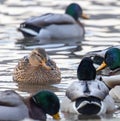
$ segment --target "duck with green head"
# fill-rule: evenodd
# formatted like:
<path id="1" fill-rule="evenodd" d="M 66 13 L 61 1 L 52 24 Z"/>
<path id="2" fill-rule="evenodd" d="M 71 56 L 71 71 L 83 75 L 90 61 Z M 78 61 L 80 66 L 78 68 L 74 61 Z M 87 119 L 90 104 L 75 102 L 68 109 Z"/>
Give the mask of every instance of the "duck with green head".
<path id="1" fill-rule="evenodd" d="M 79 38 L 84 36 L 85 32 L 83 24 L 79 21 L 79 17 L 81 17 L 87 19 L 89 18 L 83 13 L 83 12 L 82 8 L 76 3 L 72 3 L 66 8 L 65 13 L 66 14 L 62 14 L 48 13 L 40 16 L 34 17 L 33 17 L 20 24 L 20 28 L 19 26 L 18 31 L 23 32 L 21 33 L 25 36 L 23 37 L 34 37 L 38 39 L 64 39 Z"/>
<path id="2" fill-rule="evenodd" d="M 109 88 L 113 90 L 110 91 L 110 95 L 116 100 L 120 100 L 120 94 L 119 96 L 120 89 L 120 85 L 119 87 L 120 83 L 120 49 L 118 48 L 113 47 L 111 48 L 110 48 L 106 51 L 103 63 L 97 68 L 97 71 L 99 71 L 103 69 L 104 71 L 104 72 L 101 76 L 102 81 L 104 81 Z M 109 70 L 107 69 L 107 72 L 106 71 L 105 68 L 108 68 L 109 68 Z M 107 75 L 105 74 L 107 73 Z"/>
<path id="3" fill-rule="evenodd" d="M 120 47 L 119 45 L 117 46 L 113 46 L 106 48 L 102 50 L 88 52 L 85 56 L 90 57 L 91 57 L 95 65 L 97 65 L 97 78 L 101 80 L 109 87 L 110 91 L 110 95 L 116 100 L 120 100 L 119 91 L 120 93 L 120 85 L 119 87 L 120 83 Z"/>
<path id="4" fill-rule="evenodd" d="M 94 51 L 89 52 L 85 54 L 86 57 L 90 57 L 93 61 L 95 66 L 96 66 L 97 69 L 98 67 L 97 72 L 102 72 L 99 74 L 108 76 L 113 75 L 115 75 L 120 72 L 117 70 L 119 70 L 120 62 L 120 53 L 119 55 L 120 51 L 119 53 L 120 49 L 120 46 L 112 46 L 107 48 L 106 48 L 102 50 Z"/>
<path id="5" fill-rule="evenodd" d="M 97 70 L 98 71 L 104 69 L 107 65 L 110 69 L 111 70 L 115 70 L 119 68 L 120 68 L 120 49 L 116 48 L 111 48 L 107 50 L 105 54 L 104 61 L 103 62 Z"/>
<path id="6" fill-rule="evenodd" d="M 90 58 L 86 57 L 85 58 L 84 57 L 78 67 L 77 72 L 78 80 L 73 82 L 67 89 L 66 91 L 66 95 L 62 102 L 61 106 L 61 110 L 64 112 L 75 113 L 83 115 L 100 115 L 106 113 L 108 113 L 115 110 L 115 105 L 113 100 L 110 96 L 109 94 L 109 90 L 108 88 L 103 82 L 96 79 L 96 70 L 94 66 L 93 67 L 93 62 Z"/>
<path id="7" fill-rule="evenodd" d="M 40 91 L 34 95 L 27 98 L 24 98 L 19 95 L 19 94 L 12 90 L 8 90 L 0 92 L 0 120 L 5 121 L 9 120 L 10 121 L 19 121 L 26 118 L 29 118 L 42 121 L 45 121 L 47 117 L 46 118 L 46 114 L 48 114 L 52 116 L 53 118 L 57 120 L 60 119 L 59 112 L 60 105 L 59 100 L 57 96 L 57 95 L 50 91 L 46 90 Z"/>
<path id="8" fill-rule="evenodd" d="M 104 57 L 104 61 L 102 63 L 97 69 L 97 71 L 99 71 L 106 68 L 106 67 L 109 68 L 109 72 L 107 69 L 107 72 L 105 70 L 104 73 L 102 75 L 102 79 L 108 86 L 108 87 L 112 88 L 117 85 L 120 85 L 120 49 L 118 48 L 111 47 L 113 48 L 109 48 L 106 52 Z M 107 75 L 105 74 L 107 73 Z"/>

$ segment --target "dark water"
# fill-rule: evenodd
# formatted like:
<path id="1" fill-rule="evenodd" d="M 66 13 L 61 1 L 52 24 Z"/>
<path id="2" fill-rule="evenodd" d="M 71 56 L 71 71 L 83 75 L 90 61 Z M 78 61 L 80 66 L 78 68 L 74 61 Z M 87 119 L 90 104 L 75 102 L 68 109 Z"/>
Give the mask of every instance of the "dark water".
<path id="1" fill-rule="evenodd" d="M 41 89 L 49 89 L 55 92 L 61 100 L 63 98 L 65 90 L 74 79 L 76 79 L 76 70 L 79 63 L 81 59 L 85 53 L 90 51 L 102 49 L 114 45 L 119 45 L 120 41 L 120 4 L 120 0 L 106 0 L 102 1 L 94 0 L 76 0 L 75 2 L 79 3 L 83 8 L 85 13 L 91 16 L 89 20 L 81 20 L 85 25 L 86 32 L 84 40 L 82 39 L 69 40 L 49 41 L 41 40 L 40 42 L 31 40 L 32 41 L 23 40 L 22 34 L 17 31 L 17 28 L 21 22 L 30 17 L 40 15 L 48 12 L 63 13 L 66 6 L 75 0 L 16 0 L 0 0 L 0 91 L 2 90 L 11 89 L 15 90 L 25 97 Z M 41 47 L 45 48 L 48 53 L 56 62 L 58 66 L 61 70 L 62 76 L 62 80 L 60 84 L 52 85 L 48 86 L 30 85 L 21 85 L 13 82 L 12 78 L 12 74 L 13 70 L 19 59 L 31 52 L 32 48 L 33 49 L 37 47 Z M 78 121 L 76 120 L 84 121 L 88 120 L 89 121 L 104 121 L 108 120 L 112 121 L 115 120 L 119 120 L 120 114 L 119 111 L 112 114 L 99 117 L 93 116 L 95 117 L 79 117 L 75 115 L 69 114 L 65 114 L 65 115 L 61 113 L 62 118 L 61 121 Z M 49 116 L 48 121 L 52 120 Z M 79 41 L 83 40 L 82 42 Z"/>

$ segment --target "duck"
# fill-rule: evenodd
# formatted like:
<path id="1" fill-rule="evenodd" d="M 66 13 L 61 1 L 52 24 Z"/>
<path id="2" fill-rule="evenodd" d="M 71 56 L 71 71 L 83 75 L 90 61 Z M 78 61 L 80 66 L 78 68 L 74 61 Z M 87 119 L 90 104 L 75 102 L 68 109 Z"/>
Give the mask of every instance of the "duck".
<path id="1" fill-rule="evenodd" d="M 113 47 L 109 49 L 108 49 L 105 54 L 104 59 L 104 60 L 101 65 L 97 68 L 97 71 L 99 71 L 105 68 L 108 68 L 106 73 L 106 71 L 105 70 L 101 77 L 102 81 L 104 81 L 108 86 L 109 87 L 113 90 L 110 91 L 110 95 L 117 101 L 119 100 L 120 102 L 119 90 L 120 92 L 120 49 L 118 48 Z M 107 74 L 107 75 L 104 74 L 108 73 Z"/>
<path id="2" fill-rule="evenodd" d="M 55 62 L 50 58 L 44 48 L 39 48 L 41 47 L 33 49 L 29 55 L 27 56 L 25 56 L 19 60 L 17 65 L 15 67 L 13 71 L 13 80 L 16 82 L 20 83 L 35 84 L 45 85 L 48 84 L 60 83 L 61 79 L 61 74 L 60 70 L 57 66 Z"/>
<path id="3" fill-rule="evenodd" d="M 5 90 L 0 92 L 0 120 L 5 121 L 19 121 L 25 119 L 29 119 L 27 118 L 43 121 L 45 121 L 47 117 L 46 114 L 48 114 L 54 118 L 52 119 L 56 119 L 56 120 L 60 119 L 59 111 L 60 107 L 60 104 L 59 99 L 56 94 L 48 90 L 42 90 L 32 95 L 27 97 L 28 98 L 24 98 L 18 93 L 14 90 Z"/>
<path id="4" fill-rule="evenodd" d="M 70 85 L 66 90 L 65 97 L 66 98 L 63 98 L 61 105 L 61 111 L 64 112 L 72 113 L 80 115 L 101 115 L 106 113 L 110 113 L 114 111 L 115 111 L 115 104 L 113 99 L 109 94 L 109 89 L 104 82 L 101 81 L 96 78 L 96 70 L 94 66 L 93 65 L 93 61 L 88 57 L 84 57 L 81 61 L 78 67 L 77 72 L 77 77 L 78 79 L 71 84 Z"/>
<path id="5" fill-rule="evenodd" d="M 51 13 L 47 13 L 40 16 L 32 17 L 28 19 L 24 22 L 22 22 L 18 28 L 18 31 L 22 33 L 24 37 L 32 37 L 38 39 L 36 40 L 45 39 L 66 39 L 77 38 L 84 37 L 85 32 L 84 25 L 79 21 L 79 17 L 86 19 L 87 19 L 90 17 L 85 14 L 84 14 L 82 9 L 79 4 L 75 3 L 72 3 L 66 8 L 65 13 L 66 14 Z"/>
<path id="6" fill-rule="evenodd" d="M 84 57 L 89 57 L 93 60 L 94 64 L 94 65 L 97 69 L 101 64 L 104 65 L 104 64 L 102 64 L 105 59 L 105 55 L 108 50 L 112 48 L 115 48 L 120 49 L 120 48 L 119 44 L 118 46 L 111 46 L 104 49 L 95 51 L 91 51 L 87 53 L 86 53 Z M 100 68 L 98 72 L 97 70 L 98 73 L 100 71 L 100 74 L 104 75 L 108 75 L 109 77 L 109 73 L 111 70 L 108 66 L 107 67 L 105 63 L 105 69 L 104 66 L 101 70 Z M 115 52 L 112 50 L 112 54 L 113 52 L 115 54 L 116 53 L 116 57 L 118 53 L 119 55 L 119 52 Z M 113 68 L 112 70 L 114 70 Z"/>
<path id="7" fill-rule="evenodd" d="M 120 101 L 119 90 L 120 92 L 120 85 L 119 87 L 120 83 L 120 46 L 113 46 L 109 47 L 105 49 L 97 51 L 90 52 L 87 54 L 85 54 L 91 56 L 94 62 L 94 63 L 98 65 L 96 69 L 97 71 L 97 76 L 98 74 L 97 78 L 99 78 L 101 80 L 109 87 L 110 91 L 110 95 L 113 97 L 115 101 Z"/>

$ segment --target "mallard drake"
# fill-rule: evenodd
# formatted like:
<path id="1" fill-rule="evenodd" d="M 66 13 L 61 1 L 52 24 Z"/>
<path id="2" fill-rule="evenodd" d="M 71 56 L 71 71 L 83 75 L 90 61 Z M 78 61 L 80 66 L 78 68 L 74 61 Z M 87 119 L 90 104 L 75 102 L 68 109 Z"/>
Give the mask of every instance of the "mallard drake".
<path id="1" fill-rule="evenodd" d="M 87 54 L 88 55 L 90 55 L 93 59 L 94 63 L 98 64 L 99 65 L 97 69 L 98 72 L 101 71 L 100 76 L 97 77 L 99 78 L 106 83 L 107 86 L 111 89 L 110 94 L 115 100 L 118 99 L 120 100 L 119 91 L 118 91 L 120 87 L 119 84 L 120 86 L 120 46 L 113 46 L 108 48 L 107 48 L 103 50 L 98 51 L 94 51 Z"/>
<path id="2" fill-rule="evenodd" d="M 59 68 L 57 67 L 55 62 L 51 59 L 50 58 L 46 52 L 45 49 L 41 48 L 35 48 L 30 54 L 29 56 L 26 56 L 19 60 L 18 64 L 15 68 L 13 74 L 13 80 L 19 82 L 31 83 L 36 84 L 46 84 L 55 83 L 59 83 L 61 79 L 61 74 Z"/>
<path id="3" fill-rule="evenodd" d="M 119 76 L 120 72 L 120 47 L 118 46 L 113 46 L 111 47 L 110 47 L 106 49 L 98 51 L 94 51 L 87 54 L 87 55 L 91 56 L 94 62 L 94 63 L 98 65 L 96 71 L 97 69 L 97 72 L 101 71 L 100 75 L 103 77 L 101 79 L 109 86 L 107 87 L 113 88 L 115 86 L 120 84 L 120 74 Z"/>
<path id="4" fill-rule="evenodd" d="M 93 65 L 93 61 L 90 58 L 86 57 L 85 58 L 84 57 L 78 67 L 77 71 L 77 75 L 79 80 L 78 80 L 74 82 L 68 87 L 66 91 L 66 95 L 62 102 L 61 106 L 61 110 L 64 112 L 74 113 L 81 114 L 91 115 L 95 114 L 98 115 L 106 113 L 109 113 L 115 110 L 115 106 L 114 101 L 110 96 L 108 87 L 104 84 L 105 83 L 96 79 L 96 70 Z"/>
<path id="5" fill-rule="evenodd" d="M 57 96 L 57 95 L 50 91 L 46 90 L 44 90 L 40 91 L 34 95 L 31 96 L 24 99 L 24 98 L 19 95 L 19 94 L 12 90 L 8 90 L 0 92 L 0 120 L 5 121 L 9 120 L 10 121 L 19 121 L 25 118 L 30 118 L 38 120 L 46 120 L 46 114 L 52 115 L 51 116 L 55 119 L 60 119 L 59 112 L 60 105 L 59 100 Z"/>
<path id="6" fill-rule="evenodd" d="M 67 39 L 83 37 L 85 32 L 83 24 L 78 20 L 80 16 L 81 17 L 87 19 L 88 17 L 84 14 L 83 13 L 82 8 L 76 3 L 72 3 L 66 8 L 65 13 L 66 14 L 60 14 L 48 13 L 40 16 L 34 17 L 31 18 L 20 24 L 20 28 L 19 26 L 18 31 L 22 32 L 22 34 L 26 37 L 35 37 L 39 39 Z"/>
<path id="7" fill-rule="evenodd" d="M 105 64 L 103 64 L 101 63 L 103 63 L 104 60 L 105 62 L 105 54 L 106 54 L 108 50 L 112 49 L 114 50 L 112 50 L 111 54 L 112 52 L 111 57 L 112 55 L 115 60 L 115 58 L 118 58 L 120 46 L 112 46 L 105 49 L 96 51 L 94 51 L 89 52 L 84 56 L 90 57 L 91 57 L 91 58 L 96 66 L 98 66 L 95 68 L 97 68 L 102 64 L 102 65 L 102 69 L 98 69 L 96 70 L 101 71 L 101 74 L 104 75 L 108 75 L 108 76 L 112 74 L 113 72 L 114 74 L 115 69 L 116 71 L 115 67 L 110 67 Z M 115 62 L 118 67 L 118 63 L 120 62 L 117 62 L 117 64 L 115 61 L 114 63 L 115 65 Z M 110 74 L 109 74 L 111 70 L 112 71 L 114 71 Z M 110 60 L 108 61 L 112 63 L 112 60 Z M 118 57 L 115 57 L 113 56 L 117 56 Z M 114 48 L 115 48 L 117 49 L 113 49 Z M 117 74 L 116 72 L 115 74 Z"/>
<path id="8" fill-rule="evenodd" d="M 112 47 L 114 48 L 109 48 L 105 53 L 104 60 L 100 66 L 97 70 L 98 71 L 104 69 L 107 65 L 112 72 L 112 70 L 115 71 L 117 68 L 117 72 L 113 72 L 109 73 L 109 75 L 114 75 L 120 70 L 120 49 L 116 48 Z M 119 67 L 119 70 L 118 69 Z"/>
<path id="9" fill-rule="evenodd" d="M 116 100 L 120 100 L 120 94 L 119 96 L 120 86 L 117 85 L 120 85 L 120 49 L 118 48 L 111 48 L 107 50 L 105 54 L 105 55 L 104 59 L 105 58 L 103 62 L 97 69 L 97 71 L 104 69 L 106 67 L 110 68 L 109 69 L 109 71 L 107 68 L 107 75 L 102 75 L 102 78 L 101 79 L 111 88 L 113 89 L 110 91 L 110 95 Z M 106 74 L 106 71 L 104 71 L 104 74 Z"/>

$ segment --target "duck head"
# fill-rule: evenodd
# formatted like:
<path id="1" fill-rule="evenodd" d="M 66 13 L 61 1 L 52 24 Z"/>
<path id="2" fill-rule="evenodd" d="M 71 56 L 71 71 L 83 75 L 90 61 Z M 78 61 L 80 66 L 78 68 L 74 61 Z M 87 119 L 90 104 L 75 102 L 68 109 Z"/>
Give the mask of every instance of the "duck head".
<path id="1" fill-rule="evenodd" d="M 93 67 L 93 62 L 89 57 L 85 57 L 85 59 L 84 57 L 78 67 L 77 72 L 77 76 L 79 80 L 88 80 L 86 81 L 90 80 L 94 80 L 96 76 L 96 70 L 94 66 Z"/>
<path id="2" fill-rule="evenodd" d="M 107 50 L 109 51 L 106 51 L 104 60 L 101 65 L 97 68 L 97 71 L 104 69 L 107 65 L 111 70 L 114 70 L 120 67 L 120 49 L 116 48 L 111 48 L 109 49 Z"/>
<path id="3" fill-rule="evenodd" d="M 40 66 L 41 66 L 47 69 L 48 70 L 52 69 L 51 68 L 49 65 L 48 60 L 49 58 L 46 52 L 43 48 L 37 48 L 35 49 L 31 52 L 31 53 L 29 57 L 29 61 L 32 66 L 37 66 L 35 67 Z"/>
<path id="4" fill-rule="evenodd" d="M 82 9 L 79 5 L 75 3 L 71 3 L 66 9 L 65 13 L 71 16 L 76 20 L 78 20 L 79 17 L 86 19 L 90 18 L 86 15 L 84 13 L 83 15 L 83 10 Z"/>
<path id="5" fill-rule="evenodd" d="M 40 107 L 45 113 L 50 115 L 55 119 L 57 120 L 60 119 L 59 112 L 58 114 L 60 107 L 60 103 L 58 98 L 57 95 L 56 95 L 52 92 L 50 91 L 45 90 L 41 91 L 32 96 L 31 99 L 32 102 L 36 104 L 34 105 L 37 105 L 37 107 Z"/>

